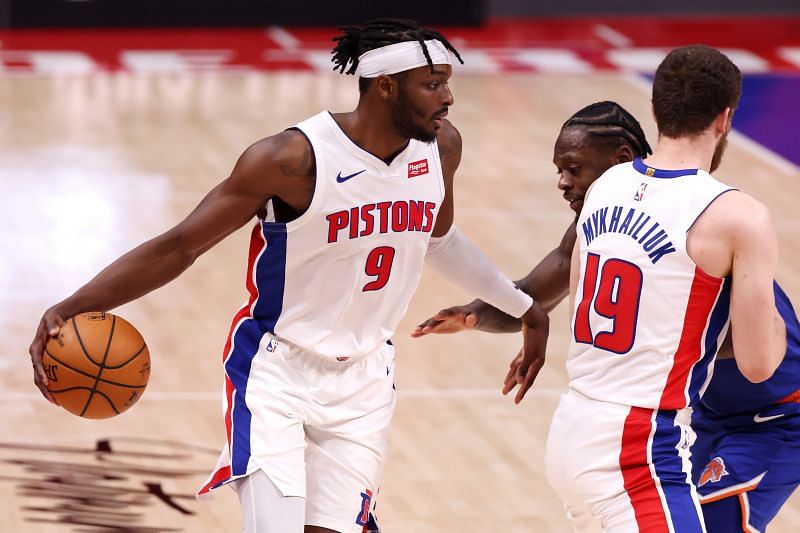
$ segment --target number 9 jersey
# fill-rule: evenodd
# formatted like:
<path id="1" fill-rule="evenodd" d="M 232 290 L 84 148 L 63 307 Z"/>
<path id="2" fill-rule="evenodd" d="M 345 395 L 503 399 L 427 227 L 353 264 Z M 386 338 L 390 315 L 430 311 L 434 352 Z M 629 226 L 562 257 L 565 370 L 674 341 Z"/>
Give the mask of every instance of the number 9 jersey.
<path id="1" fill-rule="evenodd" d="M 702 170 L 659 170 L 648 167 L 638 158 L 632 162 L 612 167 L 594 183 L 577 222 L 578 244 L 580 248 L 580 272 L 571 325 L 573 334 L 567 365 L 571 388 L 591 399 L 648 409 L 679 410 L 697 402 L 710 378 L 716 353 L 729 324 L 730 280 L 713 277 L 702 271 L 686 253 L 687 232 L 711 202 L 730 188 Z"/>
<path id="2" fill-rule="evenodd" d="M 404 313 L 420 279 L 430 236 L 444 195 L 444 186 L 437 144 L 413 140 L 388 164 L 357 146 L 340 128 L 329 112 L 323 112 L 295 126 L 307 137 L 312 147 L 316 164 L 316 182 L 312 201 L 307 211 L 291 222 L 283 223 L 266 220 L 254 228 L 251 241 L 247 284 L 251 300 L 243 311 L 260 324 L 261 328 L 302 348 L 329 358 L 360 357 L 375 351 L 391 337 Z"/>

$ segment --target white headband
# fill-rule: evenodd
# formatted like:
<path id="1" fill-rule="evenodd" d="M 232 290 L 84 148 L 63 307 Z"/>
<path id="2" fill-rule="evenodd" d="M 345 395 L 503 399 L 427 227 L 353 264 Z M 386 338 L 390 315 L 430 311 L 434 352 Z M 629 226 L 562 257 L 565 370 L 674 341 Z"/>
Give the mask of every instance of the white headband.
<path id="1" fill-rule="evenodd" d="M 358 57 L 357 77 L 372 78 L 385 74 L 393 74 L 426 65 L 428 62 L 418 41 L 404 41 L 368 51 Z M 424 41 L 433 64 L 451 64 L 449 52 L 441 41 L 433 39 Z"/>

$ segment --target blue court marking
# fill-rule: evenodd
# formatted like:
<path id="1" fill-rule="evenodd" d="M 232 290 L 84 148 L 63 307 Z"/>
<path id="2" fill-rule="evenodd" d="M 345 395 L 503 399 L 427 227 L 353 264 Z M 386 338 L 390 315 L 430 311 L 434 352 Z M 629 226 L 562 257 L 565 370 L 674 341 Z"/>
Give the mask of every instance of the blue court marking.
<path id="1" fill-rule="evenodd" d="M 738 131 L 795 164 L 800 166 L 800 145 L 797 138 L 797 130 L 800 123 L 800 75 L 787 73 L 770 73 L 766 74 L 750 74 L 743 76 L 742 94 L 739 107 L 734 115 L 733 126 Z"/>
<path id="2" fill-rule="evenodd" d="M 800 166 L 800 143 L 798 143 L 796 130 L 800 124 L 800 74 L 794 73 L 743 74 L 741 99 L 733 120 L 734 129 L 796 165 Z M 653 74 L 643 76 L 652 84 Z"/>

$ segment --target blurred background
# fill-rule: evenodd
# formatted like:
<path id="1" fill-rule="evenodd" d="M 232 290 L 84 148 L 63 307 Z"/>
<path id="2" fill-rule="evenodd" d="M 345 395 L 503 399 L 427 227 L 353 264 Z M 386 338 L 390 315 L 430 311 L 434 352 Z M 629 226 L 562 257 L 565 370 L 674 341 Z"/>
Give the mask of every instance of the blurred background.
<path id="1" fill-rule="evenodd" d="M 463 135 L 464 153 L 456 184 L 456 223 L 512 277 L 519 278 L 556 245 L 573 216 L 557 188 L 552 145 L 564 120 L 595 100 L 616 100 L 639 119 L 653 146 L 657 138 L 649 105 L 650 75 L 671 47 L 700 42 L 723 49 L 745 74 L 729 150 L 716 176 L 763 201 L 773 213 L 781 245 L 779 280 L 791 297 L 800 297 L 800 228 L 796 206 L 800 193 L 800 3 L 796 0 L 676 0 L 661 3 L 630 0 L 535 2 L 521 0 L 276 2 L 245 0 L 0 0 L 0 339 L 0 509 L 6 517 L 0 531 L 53 532 L 239 531 L 239 509 L 233 492 L 226 490 L 208 503 L 193 498 L 213 466 L 226 434 L 220 410 L 222 348 L 234 314 L 246 297 L 244 283 L 249 225 L 216 246 L 176 281 L 116 311 L 142 331 L 154 360 L 151 381 L 141 401 L 129 412 L 108 420 L 83 420 L 45 402 L 33 386 L 27 350 L 42 311 L 73 292 L 119 255 L 176 224 L 224 177 L 246 146 L 323 110 L 348 111 L 358 102 L 355 79 L 332 72 L 330 51 L 337 26 L 378 17 L 409 17 L 441 31 L 465 58 L 450 81 L 456 100 L 449 117 Z M 544 446 L 550 418 L 566 382 L 564 363 L 569 331 L 566 304 L 553 311 L 547 366 L 525 401 L 517 407 L 498 390 L 521 341 L 517 335 L 464 334 L 411 340 L 407 333 L 436 310 L 473 299 L 428 271 L 396 335 L 398 404 L 378 513 L 385 532 L 568 532 L 561 504 L 543 478 Z M 769 531 L 793 533 L 800 522 L 800 502 L 796 493 L 778 514 Z"/>
<path id="2" fill-rule="evenodd" d="M 153 0 L 128 1 L 96 0 L 1 0 L 0 23 L 3 27 L 63 27 L 114 26 L 118 27 L 177 26 L 195 26 L 334 25 L 380 17 L 400 17 L 411 18 L 428 25 L 481 25 L 491 18 L 504 17 L 581 16 L 611 14 L 673 15 L 677 14 L 716 15 L 771 13 L 776 14 L 797 14 L 800 8 L 794 0 L 764 0 L 757 2 L 742 0 L 675 0 L 671 2 L 644 2 L 633 0 L 609 0 L 601 3 L 588 0 L 564 0 L 557 2 L 535 2 L 523 0 L 445 0 L 437 2 L 410 0 L 400 3 L 360 1 L 340 1 L 334 5 L 323 0 L 307 0 L 301 3 L 236 0 L 217 2 L 210 0 L 175 0 L 168 2 Z"/>

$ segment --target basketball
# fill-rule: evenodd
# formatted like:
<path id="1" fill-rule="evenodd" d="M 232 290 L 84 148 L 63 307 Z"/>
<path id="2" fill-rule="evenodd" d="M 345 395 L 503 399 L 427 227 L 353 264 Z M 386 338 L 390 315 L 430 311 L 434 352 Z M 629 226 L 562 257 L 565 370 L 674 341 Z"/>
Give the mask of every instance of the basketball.
<path id="1" fill-rule="evenodd" d="M 58 404 L 71 413 L 85 418 L 96 419 L 108 418 L 121 414 L 135 404 L 144 392 L 150 375 L 150 354 L 142 336 L 129 322 L 111 313 L 88 312 L 70 319 L 60 330 L 58 336 L 48 339 L 42 361 L 48 378 L 48 390 Z"/>

